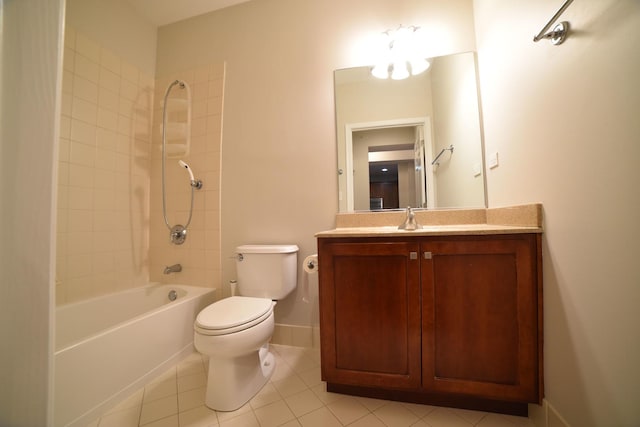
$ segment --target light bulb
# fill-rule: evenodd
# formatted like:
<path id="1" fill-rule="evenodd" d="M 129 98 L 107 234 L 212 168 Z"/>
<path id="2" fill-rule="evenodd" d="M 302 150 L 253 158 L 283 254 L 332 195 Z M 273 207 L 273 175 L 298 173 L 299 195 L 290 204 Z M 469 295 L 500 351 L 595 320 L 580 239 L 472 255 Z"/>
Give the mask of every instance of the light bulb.
<path id="1" fill-rule="evenodd" d="M 411 74 L 413 75 L 417 75 L 425 71 L 429 68 L 430 64 L 426 59 L 419 58 L 411 61 Z"/>
<path id="2" fill-rule="evenodd" d="M 406 61 L 398 61 L 393 64 L 393 70 L 391 76 L 392 79 L 396 80 L 400 80 L 405 79 L 409 77 L 409 70 L 408 72 Z"/>
<path id="3" fill-rule="evenodd" d="M 384 63 L 386 64 L 379 64 L 373 67 L 371 71 L 371 74 L 375 77 L 379 79 L 387 79 L 389 76 L 388 68 L 388 64 Z"/>

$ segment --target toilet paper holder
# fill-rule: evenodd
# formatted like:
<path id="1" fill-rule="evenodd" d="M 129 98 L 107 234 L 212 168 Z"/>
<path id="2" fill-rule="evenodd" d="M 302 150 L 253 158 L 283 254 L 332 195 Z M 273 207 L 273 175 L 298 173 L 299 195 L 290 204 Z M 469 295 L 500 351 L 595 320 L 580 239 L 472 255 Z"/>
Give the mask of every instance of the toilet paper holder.
<path id="1" fill-rule="evenodd" d="M 313 254 L 313 255 L 308 256 L 304 259 L 303 263 L 303 267 L 306 272 L 309 273 L 313 273 L 317 272 L 318 268 L 318 261 L 317 254 Z"/>

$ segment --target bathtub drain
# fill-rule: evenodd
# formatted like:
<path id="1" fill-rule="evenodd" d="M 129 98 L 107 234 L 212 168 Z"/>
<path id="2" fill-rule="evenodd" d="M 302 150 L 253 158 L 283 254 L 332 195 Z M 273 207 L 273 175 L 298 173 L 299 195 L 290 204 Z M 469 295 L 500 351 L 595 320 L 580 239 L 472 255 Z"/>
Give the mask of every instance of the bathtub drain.
<path id="1" fill-rule="evenodd" d="M 175 290 L 171 290 L 168 294 L 168 297 L 170 301 L 173 301 L 177 299 L 177 292 Z"/>

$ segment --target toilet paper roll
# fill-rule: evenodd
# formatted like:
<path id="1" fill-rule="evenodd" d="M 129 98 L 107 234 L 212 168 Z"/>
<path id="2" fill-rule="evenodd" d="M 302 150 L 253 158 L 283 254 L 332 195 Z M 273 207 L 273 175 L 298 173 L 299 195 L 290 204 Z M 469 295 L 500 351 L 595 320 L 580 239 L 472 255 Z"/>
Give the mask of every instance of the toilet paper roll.
<path id="1" fill-rule="evenodd" d="M 302 301 L 309 304 L 309 275 L 317 273 L 318 267 L 318 261 L 317 254 L 313 254 L 305 258 L 303 262 L 303 268 L 304 272 L 302 294 Z"/>
<path id="2" fill-rule="evenodd" d="M 304 259 L 303 266 L 305 272 L 310 274 L 314 274 L 317 273 L 318 269 L 318 258 L 317 254 L 313 254 L 313 255 L 308 256 Z"/>

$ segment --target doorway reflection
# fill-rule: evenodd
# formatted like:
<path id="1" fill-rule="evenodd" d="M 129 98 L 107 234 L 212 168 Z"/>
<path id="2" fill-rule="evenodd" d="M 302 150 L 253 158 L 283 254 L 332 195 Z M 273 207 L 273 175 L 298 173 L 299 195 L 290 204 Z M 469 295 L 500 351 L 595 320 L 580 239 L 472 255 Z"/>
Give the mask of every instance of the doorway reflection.
<path id="1" fill-rule="evenodd" d="M 353 132 L 354 172 L 354 204 L 356 210 L 371 210 L 394 209 L 407 206 L 421 207 L 425 204 L 424 189 L 424 173 L 423 168 L 424 158 L 416 159 L 416 153 L 424 157 L 424 149 L 417 150 L 422 144 L 422 126 L 393 126 L 362 130 Z"/>

